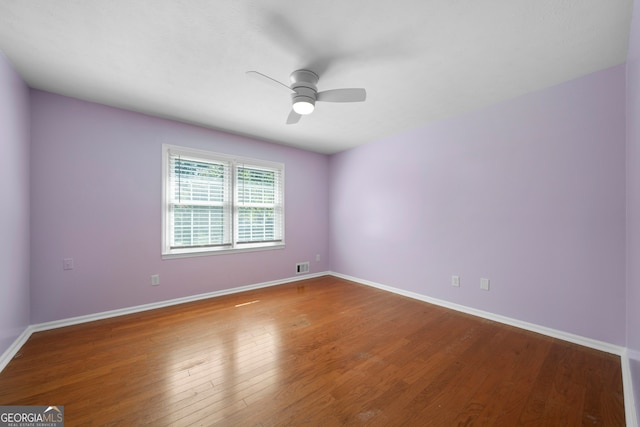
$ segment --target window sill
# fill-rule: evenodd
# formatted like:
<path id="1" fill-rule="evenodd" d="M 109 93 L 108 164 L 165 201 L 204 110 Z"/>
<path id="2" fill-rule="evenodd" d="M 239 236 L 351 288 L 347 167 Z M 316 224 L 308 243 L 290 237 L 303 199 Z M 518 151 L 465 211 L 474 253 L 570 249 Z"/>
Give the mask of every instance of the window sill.
<path id="1" fill-rule="evenodd" d="M 234 254 L 239 253 L 262 251 L 284 249 L 286 245 L 283 243 L 279 243 L 275 244 L 261 245 L 250 246 L 246 245 L 245 247 L 238 248 L 205 250 L 199 249 L 175 251 L 168 253 L 162 253 L 162 259 L 164 260 L 168 259 L 185 258 L 209 256 Z"/>

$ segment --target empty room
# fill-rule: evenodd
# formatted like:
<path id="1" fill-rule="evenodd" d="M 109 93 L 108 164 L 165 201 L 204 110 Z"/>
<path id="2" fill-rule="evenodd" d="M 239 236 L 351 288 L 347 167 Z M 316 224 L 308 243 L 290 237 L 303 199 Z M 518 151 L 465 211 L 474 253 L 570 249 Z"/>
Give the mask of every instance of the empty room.
<path id="1" fill-rule="evenodd" d="M 640 391 L 640 9 L 638 1 L 444 1 L 146 1 L 0 0 L 0 176 L 3 190 L 0 231 L 0 425 L 309 426 L 516 426 L 638 426 Z"/>

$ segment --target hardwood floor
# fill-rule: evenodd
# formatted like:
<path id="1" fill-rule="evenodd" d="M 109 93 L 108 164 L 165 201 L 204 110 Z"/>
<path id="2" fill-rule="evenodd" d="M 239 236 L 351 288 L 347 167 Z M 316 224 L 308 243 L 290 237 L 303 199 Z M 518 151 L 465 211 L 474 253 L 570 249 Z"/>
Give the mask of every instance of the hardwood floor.
<path id="1" fill-rule="evenodd" d="M 514 425 L 553 426 L 593 425 L 621 426 L 625 425 L 620 359 L 616 356 L 456 312 L 329 276 L 33 334 L 18 354 L 0 374 L 0 405 L 64 405 L 66 426 L 137 425 L 171 426 L 214 425 L 237 426 L 316 425 L 427 426 Z"/>

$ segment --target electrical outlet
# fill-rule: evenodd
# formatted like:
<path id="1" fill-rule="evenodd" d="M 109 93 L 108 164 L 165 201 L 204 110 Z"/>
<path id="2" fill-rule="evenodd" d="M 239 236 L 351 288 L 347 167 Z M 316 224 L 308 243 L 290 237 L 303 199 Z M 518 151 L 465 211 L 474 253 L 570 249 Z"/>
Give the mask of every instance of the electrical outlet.
<path id="1" fill-rule="evenodd" d="M 486 278 L 481 278 L 480 283 L 480 287 L 482 290 L 486 290 L 488 291 L 490 287 L 490 280 Z"/>
<path id="2" fill-rule="evenodd" d="M 154 286 L 158 286 L 160 283 L 159 275 L 152 275 L 151 278 L 151 285 Z"/>
<path id="3" fill-rule="evenodd" d="M 460 287 L 460 277 L 458 276 L 453 275 L 452 277 L 451 275 L 451 286 L 456 287 Z"/>

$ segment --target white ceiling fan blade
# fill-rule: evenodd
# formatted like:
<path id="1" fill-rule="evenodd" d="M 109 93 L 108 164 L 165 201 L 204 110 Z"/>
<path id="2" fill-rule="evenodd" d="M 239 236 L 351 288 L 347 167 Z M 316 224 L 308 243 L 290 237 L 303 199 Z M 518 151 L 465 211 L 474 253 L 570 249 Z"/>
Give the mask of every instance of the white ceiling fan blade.
<path id="1" fill-rule="evenodd" d="M 294 111 L 292 109 L 287 119 L 286 124 L 297 124 L 302 116 Z"/>
<path id="2" fill-rule="evenodd" d="M 343 89 L 336 89 L 318 92 L 317 97 L 317 101 L 330 102 L 362 102 L 366 100 L 366 90 L 362 88 L 347 88 Z"/>
<path id="3" fill-rule="evenodd" d="M 266 75 L 256 71 L 247 71 L 246 74 L 258 80 L 279 88 L 284 88 L 290 92 L 295 92 L 288 86 Z"/>

